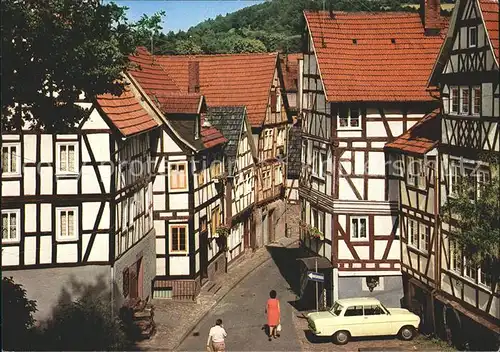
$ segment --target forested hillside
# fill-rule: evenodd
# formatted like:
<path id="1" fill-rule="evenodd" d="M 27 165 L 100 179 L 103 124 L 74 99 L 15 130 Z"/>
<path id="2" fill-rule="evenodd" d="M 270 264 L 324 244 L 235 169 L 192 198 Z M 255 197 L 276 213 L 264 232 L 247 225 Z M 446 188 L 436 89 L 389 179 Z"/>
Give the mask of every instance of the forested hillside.
<path id="1" fill-rule="evenodd" d="M 187 31 L 173 32 L 166 34 L 161 33 L 155 40 L 154 51 L 159 54 L 184 54 L 258 52 L 275 51 L 296 52 L 300 51 L 301 38 L 305 24 L 303 17 L 303 9 L 318 10 L 324 9 L 338 11 L 417 11 L 404 5 L 420 2 L 418 0 L 271 0 L 261 4 L 250 6 L 230 14 L 205 21 L 191 28 Z M 453 0 L 445 0 L 441 2 L 453 2 Z"/>

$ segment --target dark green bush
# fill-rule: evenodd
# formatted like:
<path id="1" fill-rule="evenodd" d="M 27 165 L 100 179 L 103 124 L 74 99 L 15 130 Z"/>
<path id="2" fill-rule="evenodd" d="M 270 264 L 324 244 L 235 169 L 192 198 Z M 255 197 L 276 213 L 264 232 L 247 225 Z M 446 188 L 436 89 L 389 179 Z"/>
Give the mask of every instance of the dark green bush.
<path id="1" fill-rule="evenodd" d="M 32 339 L 33 328 L 35 321 L 33 315 L 37 310 L 35 300 L 29 300 L 26 296 L 26 291 L 20 284 L 16 284 L 11 277 L 3 277 L 2 282 L 2 318 L 1 322 L 2 336 L 2 346 L 3 350 L 22 350 L 29 349 L 29 343 Z"/>
<path id="2" fill-rule="evenodd" d="M 129 349 L 130 344 L 119 319 L 112 317 L 109 302 L 104 302 L 93 299 L 82 299 L 82 300 L 63 305 L 56 310 L 53 317 L 48 323 L 47 327 L 44 332 L 44 345 L 43 349 L 52 350 L 124 350 Z"/>

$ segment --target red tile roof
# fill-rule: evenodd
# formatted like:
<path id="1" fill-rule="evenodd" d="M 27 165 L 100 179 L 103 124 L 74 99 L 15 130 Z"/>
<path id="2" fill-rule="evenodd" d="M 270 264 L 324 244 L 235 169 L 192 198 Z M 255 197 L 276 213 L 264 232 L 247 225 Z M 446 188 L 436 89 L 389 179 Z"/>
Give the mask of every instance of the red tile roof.
<path id="1" fill-rule="evenodd" d="M 250 123 L 255 127 L 260 127 L 264 122 L 269 99 L 270 90 L 276 67 L 277 53 L 257 54 L 231 54 L 180 56 L 160 56 L 156 59 L 170 75 L 181 90 L 187 92 L 189 79 L 188 68 L 189 62 L 199 62 L 199 90 L 205 97 L 209 106 L 246 106 Z"/>
<path id="2" fill-rule="evenodd" d="M 488 36 L 493 47 L 493 51 L 496 58 L 497 64 L 500 63 L 499 54 L 499 13 L 500 9 L 498 0 L 479 0 L 479 6 L 481 10 Z"/>
<path id="3" fill-rule="evenodd" d="M 430 101 L 434 100 L 426 90 L 428 79 L 441 46 L 446 30 L 442 30 L 439 36 L 425 36 L 420 16 L 416 13 L 394 12 L 373 13 L 355 12 L 351 13 L 337 12 L 333 18 L 326 12 L 305 12 L 306 20 L 311 34 L 328 100 L 332 102 L 375 101 L 393 102 L 398 101 Z M 447 25 L 447 21 L 443 20 L 443 26 Z"/>
<path id="4" fill-rule="evenodd" d="M 436 109 L 422 118 L 421 120 L 400 136 L 393 141 L 386 144 L 385 147 L 391 149 L 400 151 L 404 153 L 423 155 L 433 149 L 438 143 L 440 139 L 440 118 L 439 120 L 440 110 Z"/>
<path id="5" fill-rule="evenodd" d="M 109 93 L 97 96 L 97 103 L 113 124 L 122 134 L 123 136 L 127 137 L 138 133 L 147 131 L 158 126 L 158 124 L 141 105 L 138 99 L 130 89 L 130 87 L 126 87 L 120 96 L 115 96 Z"/>
<path id="6" fill-rule="evenodd" d="M 185 114 L 198 114 L 202 95 L 198 93 L 189 93 L 181 90 L 163 67 L 158 62 L 158 57 L 154 57 L 144 48 L 138 47 L 135 54 L 130 56 L 132 67 L 129 72 L 164 114 L 184 113 Z M 201 131 L 202 141 L 206 149 L 226 141 L 220 132 L 214 127 L 207 128 L 202 126 Z"/>
<path id="7" fill-rule="evenodd" d="M 228 141 L 217 128 L 212 126 L 208 123 L 206 123 L 205 115 L 204 112 L 201 116 L 201 123 L 202 127 L 201 132 L 201 138 L 206 148 L 210 148 L 211 147 Z"/>
<path id="8" fill-rule="evenodd" d="M 202 98 L 201 94 L 183 93 L 167 93 L 161 95 L 155 96 L 160 105 L 160 109 L 163 113 L 168 114 L 178 113 L 191 114 L 198 114 L 200 109 Z"/>

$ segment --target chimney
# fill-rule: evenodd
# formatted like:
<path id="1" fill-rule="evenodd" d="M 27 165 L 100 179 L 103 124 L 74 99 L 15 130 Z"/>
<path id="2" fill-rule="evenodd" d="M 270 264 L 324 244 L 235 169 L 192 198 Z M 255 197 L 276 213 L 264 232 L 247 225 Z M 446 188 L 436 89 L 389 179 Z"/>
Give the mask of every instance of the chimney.
<path id="1" fill-rule="evenodd" d="M 424 26 L 425 34 L 430 36 L 439 34 L 441 29 L 440 6 L 440 0 L 420 0 L 420 12 L 422 20 Z"/>
<path id="2" fill-rule="evenodd" d="M 188 92 L 191 93 L 198 93 L 200 90 L 199 66 L 199 61 L 191 61 L 189 62 L 188 63 Z"/>

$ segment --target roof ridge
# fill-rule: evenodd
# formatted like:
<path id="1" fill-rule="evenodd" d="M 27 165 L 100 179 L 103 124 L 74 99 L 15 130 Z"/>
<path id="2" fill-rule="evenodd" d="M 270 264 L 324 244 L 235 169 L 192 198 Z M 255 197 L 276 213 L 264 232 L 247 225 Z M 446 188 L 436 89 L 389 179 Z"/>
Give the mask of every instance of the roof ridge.
<path id="1" fill-rule="evenodd" d="M 241 56 L 276 56 L 280 53 L 278 52 L 264 52 L 260 53 L 226 53 L 204 54 L 199 54 L 191 55 L 193 54 L 179 55 L 171 55 L 167 54 L 161 55 L 156 55 L 156 57 L 163 58 L 188 58 L 209 57 L 220 57 Z"/>

